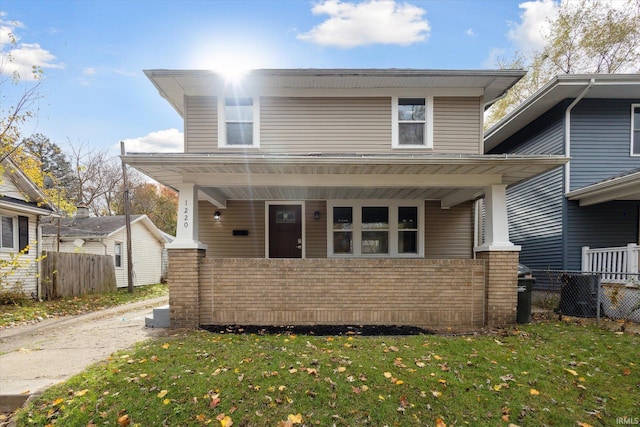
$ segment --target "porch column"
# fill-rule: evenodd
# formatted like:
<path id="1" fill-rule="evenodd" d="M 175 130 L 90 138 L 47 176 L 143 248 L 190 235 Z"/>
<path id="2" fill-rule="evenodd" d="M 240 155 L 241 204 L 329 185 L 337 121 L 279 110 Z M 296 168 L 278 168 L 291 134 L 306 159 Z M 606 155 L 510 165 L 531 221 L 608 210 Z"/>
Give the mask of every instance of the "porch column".
<path id="1" fill-rule="evenodd" d="M 184 183 L 176 187 L 179 193 L 176 239 L 171 243 L 166 245 L 169 257 L 167 280 L 169 287 L 170 322 L 171 328 L 194 328 L 199 326 L 199 290 L 200 286 L 199 275 L 201 259 L 205 257 L 207 247 L 198 240 L 198 211 L 197 186 L 192 183 Z"/>
<path id="2" fill-rule="evenodd" d="M 508 220 L 506 198 L 506 185 L 493 185 L 485 189 L 485 236 L 484 243 L 475 249 L 477 258 L 485 261 L 486 274 L 485 279 L 485 322 L 487 326 L 496 326 L 515 323 L 517 307 L 517 269 L 520 247 L 509 241 Z"/>

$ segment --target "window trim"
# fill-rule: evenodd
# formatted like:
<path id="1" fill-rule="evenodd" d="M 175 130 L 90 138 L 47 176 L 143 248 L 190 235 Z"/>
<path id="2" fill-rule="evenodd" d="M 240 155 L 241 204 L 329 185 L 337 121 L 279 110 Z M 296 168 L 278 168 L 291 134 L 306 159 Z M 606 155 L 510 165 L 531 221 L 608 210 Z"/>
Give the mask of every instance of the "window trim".
<path id="1" fill-rule="evenodd" d="M 123 268 L 124 264 L 123 259 L 123 246 L 124 246 L 122 242 L 115 242 L 114 245 L 114 264 L 115 268 Z M 120 247 L 120 254 L 117 254 L 117 252 L 116 248 Z M 120 258 L 120 265 L 118 265 L 118 255 Z"/>
<path id="2" fill-rule="evenodd" d="M 640 129 L 636 130 L 635 127 L 635 119 L 636 109 L 639 115 L 640 113 L 640 104 L 631 104 L 631 127 L 630 125 L 631 130 L 630 137 L 630 157 L 640 157 L 640 153 L 636 154 L 634 152 L 634 147 L 637 143 L 640 152 L 640 139 L 637 141 L 635 141 L 635 135 L 636 131 L 640 131 Z"/>
<path id="3" fill-rule="evenodd" d="M 327 200 L 327 258 L 424 258 L 425 230 L 425 211 L 424 200 L 388 200 L 382 199 L 342 200 Z M 362 207 L 388 207 L 389 211 L 388 243 L 390 252 L 383 254 L 365 254 L 361 253 L 362 235 Z M 352 207 L 352 223 L 353 254 L 334 254 L 333 239 L 333 207 Z M 399 207 L 416 207 L 418 216 L 417 239 L 417 253 L 398 253 L 398 211 Z M 363 231 L 372 231 L 366 229 Z"/>
<path id="4" fill-rule="evenodd" d="M 11 247 L 6 247 L 2 246 L 2 242 L 0 242 L 0 252 L 18 252 L 18 244 L 17 240 L 19 231 L 18 228 L 18 220 L 16 215 L 0 214 L 0 234 L 2 231 L 2 218 L 10 218 L 12 222 L 13 233 L 13 241 Z"/>
<path id="5" fill-rule="evenodd" d="M 251 98 L 253 105 L 253 119 L 252 123 L 253 127 L 252 131 L 253 135 L 252 144 L 227 144 L 226 125 L 227 123 L 225 115 L 226 99 L 232 98 L 228 96 L 217 96 L 218 116 L 218 148 L 233 148 L 237 149 L 254 148 L 260 148 L 260 96 L 243 96 L 239 94 L 234 97 L 241 98 Z"/>
<path id="6" fill-rule="evenodd" d="M 408 95 L 404 96 L 392 96 L 392 149 L 433 149 L 433 122 L 434 110 L 433 103 L 434 103 L 432 95 L 419 96 L 417 95 Z M 423 98 L 425 101 L 425 124 L 424 135 L 425 139 L 424 144 L 400 144 L 399 139 L 399 120 L 398 116 L 399 110 L 399 100 L 404 98 Z"/>

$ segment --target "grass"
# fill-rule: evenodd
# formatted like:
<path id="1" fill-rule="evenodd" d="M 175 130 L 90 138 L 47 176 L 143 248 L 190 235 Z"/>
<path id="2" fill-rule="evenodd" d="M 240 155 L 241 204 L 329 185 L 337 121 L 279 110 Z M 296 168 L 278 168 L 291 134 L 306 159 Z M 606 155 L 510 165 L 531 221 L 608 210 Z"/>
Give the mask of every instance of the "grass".
<path id="1" fill-rule="evenodd" d="M 146 286 L 135 287 L 133 293 L 129 293 L 126 288 L 119 289 L 115 292 L 102 294 L 89 294 L 78 297 L 72 297 L 40 302 L 26 299 L 19 304 L 12 304 L 0 305 L 0 328 L 52 318 L 85 313 L 127 303 L 161 296 L 168 295 L 168 285 L 158 284 Z"/>
<path id="2" fill-rule="evenodd" d="M 393 337 L 227 334 L 193 331 L 142 343 L 130 351 L 117 353 L 63 384 L 50 389 L 17 414 L 17 426 L 37 425 L 196 426 L 200 425 L 233 426 L 441 426 L 451 425 L 526 426 L 615 425 L 618 417 L 634 418 L 640 415 L 640 337 L 605 331 L 593 325 L 563 322 L 549 322 L 522 326 L 493 334 L 451 337 L 423 335 Z"/>

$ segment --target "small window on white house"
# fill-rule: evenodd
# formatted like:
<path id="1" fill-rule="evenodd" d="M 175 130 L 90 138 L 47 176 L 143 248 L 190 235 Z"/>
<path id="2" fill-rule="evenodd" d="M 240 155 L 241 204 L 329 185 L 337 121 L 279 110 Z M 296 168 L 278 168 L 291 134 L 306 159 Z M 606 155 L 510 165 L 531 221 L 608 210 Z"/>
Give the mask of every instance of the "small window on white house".
<path id="1" fill-rule="evenodd" d="M 640 105 L 632 105 L 632 121 L 631 144 L 631 156 L 640 156 Z"/>
<path id="2" fill-rule="evenodd" d="M 15 249 L 15 222 L 13 217 L 2 215 L 4 216 L 0 216 L 1 226 L 2 230 L 0 236 L 0 248 L 7 249 Z"/>
<path id="3" fill-rule="evenodd" d="M 396 97 L 392 99 L 393 105 L 392 111 L 393 115 L 392 130 L 393 134 L 392 139 L 392 144 L 393 148 L 433 148 L 433 97 Z"/>
<path id="4" fill-rule="evenodd" d="M 122 243 L 115 243 L 114 252 L 114 257 L 115 267 L 122 267 Z"/>
<path id="5" fill-rule="evenodd" d="M 220 99 L 219 108 L 219 135 L 220 146 L 235 147 L 258 146 L 259 134 L 259 102 L 257 97 L 227 97 Z"/>

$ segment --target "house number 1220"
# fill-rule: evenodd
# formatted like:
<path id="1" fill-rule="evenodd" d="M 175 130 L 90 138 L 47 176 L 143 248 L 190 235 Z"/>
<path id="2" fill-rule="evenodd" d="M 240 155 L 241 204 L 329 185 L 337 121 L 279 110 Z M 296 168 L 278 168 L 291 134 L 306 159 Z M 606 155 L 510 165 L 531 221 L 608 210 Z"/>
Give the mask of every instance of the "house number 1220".
<path id="1" fill-rule="evenodd" d="M 183 227 L 185 228 L 189 228 L 189 211 L 188 200 L 185 200 L 185 204 L 183 214 L 184 212 L 184 220 Z"/>

